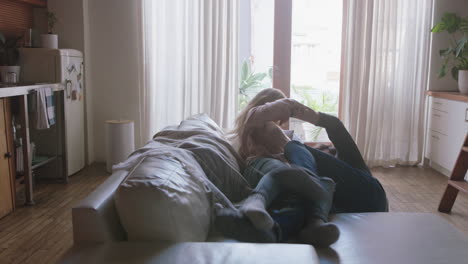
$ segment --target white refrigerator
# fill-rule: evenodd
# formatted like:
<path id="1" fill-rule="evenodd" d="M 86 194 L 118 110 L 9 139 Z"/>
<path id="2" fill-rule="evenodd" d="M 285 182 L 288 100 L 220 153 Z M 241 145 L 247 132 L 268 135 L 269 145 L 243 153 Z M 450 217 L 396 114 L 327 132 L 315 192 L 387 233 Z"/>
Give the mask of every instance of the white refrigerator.
<path id="1" fill-rule="evenodd" d="M 79 50 L 65 49 L 55 49 L 30 48 L 26 49 L 20 49 L 20 57 L 21 73 L 20 77 L 23 82 L 30 82 L 39 83 L 43 82 L 52 83 L 62 83 L 65 88 L 63 96 L 63 127 L 64 133 L 63 146 L 65 169 L 66 177 L 72 175 L 84 168 L 85 164 L 85 115 L 84 92 L 84 74 L 83 55 Z"/>

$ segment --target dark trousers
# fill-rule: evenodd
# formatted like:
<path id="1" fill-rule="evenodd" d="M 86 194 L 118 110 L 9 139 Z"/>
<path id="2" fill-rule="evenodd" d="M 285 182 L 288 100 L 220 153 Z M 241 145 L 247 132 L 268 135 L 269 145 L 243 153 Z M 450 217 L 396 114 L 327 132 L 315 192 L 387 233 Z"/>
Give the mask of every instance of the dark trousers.
<path id="1" fill-rule="evenodd" d="M 388 204 L 385 192 L 379 181 L 373 177 L 369 169 L 365 163 L 354 141 L 339 119 L 333 116 L 320 113 L 320 120 L 318 126 L 324 127 L 329 137 L 337 151 L 338 158 L 308 146 L 296 141 L 289 142 L 285 147 L 284 154 L 288 161 L 292 164 L 303 167 L 314 172 L 321 177 L 328 177 L 334 180 L 336 184 L 336 188 L 333 200 L 333 213 L 348 212 L 384 212 L 388 211 Z"/>

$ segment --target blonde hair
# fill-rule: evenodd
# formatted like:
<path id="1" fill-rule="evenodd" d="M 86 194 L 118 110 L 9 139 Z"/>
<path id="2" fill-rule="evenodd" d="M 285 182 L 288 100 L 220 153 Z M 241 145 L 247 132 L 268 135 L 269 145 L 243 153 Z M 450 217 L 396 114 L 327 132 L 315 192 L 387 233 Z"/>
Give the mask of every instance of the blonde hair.
<path id="1" fill-rule="evenodd" d="M 268 151 L 260 151 L 263 153 L 253 153 L 263 149 L 258 146 L 254 147 L 254 143 L 252 139 L 253 134 L 258 133 L 258 131 L 245 131 L 244 126 L 246 121 L 250 110 L 255 107 L 263 105 L 269 102 L 272 102 L 281 99 L 286 98 L 285 94 L 281 91 L 277 89 L 273 88 L 266 88 L 259 92 L 248 104 L 240 113 L 236 119 L 235 124 L 235 128 L 231 132 L 233 136 L 237 136 L 239 140 L 240 144 L 239 153 L 241 157 L 245 160 L 253 156 L 257 156 L 268 153 Z"/>

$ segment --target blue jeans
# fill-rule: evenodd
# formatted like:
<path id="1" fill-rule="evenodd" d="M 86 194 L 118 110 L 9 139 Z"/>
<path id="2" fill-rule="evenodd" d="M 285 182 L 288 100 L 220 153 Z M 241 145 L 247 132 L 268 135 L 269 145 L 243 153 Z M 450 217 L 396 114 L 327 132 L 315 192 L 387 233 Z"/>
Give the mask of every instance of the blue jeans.
<path id="1" fill-rule="evenodd" d="M 321 219 L 326 222 L 332 205 L 333 191 L 335 187 L 335 183 L 329 178 L 317 176 L 315 173 L 309 170 L 295 166 L 291 167 L 288 164 L 272 158 L 258 158 L 249 164 L 244 174 L 251 185 L 256 187 L 252 192 L 262 195 L 265 200 L 265 205 L 269 210 L 271 216 L 279 225 L 282 232 L 282 237 L 281 241 L 286 241 L 292 235 L 296 234 L 304 225 L 306 219 Z"/>

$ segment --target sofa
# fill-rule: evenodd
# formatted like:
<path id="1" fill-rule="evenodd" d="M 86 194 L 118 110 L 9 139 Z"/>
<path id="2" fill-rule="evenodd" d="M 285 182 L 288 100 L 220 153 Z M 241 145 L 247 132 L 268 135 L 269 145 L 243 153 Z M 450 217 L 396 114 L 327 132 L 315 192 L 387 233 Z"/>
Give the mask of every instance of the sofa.
<path id="1" fill-rule="evenodd" d="M 242 176 L 239 172 L 242 168 L 237 155 L 227 141 L 223 131 L 205 115 L 198 115 L 183 121 L 180 125 L 166 128 L 144 147 L 136 151 L 124 162 L 114 167 L 114 172 L 108 179 L 72 209 L 74 246 L 62 257 L 60 263 L 312 263 L 468 263 L 468 238 L 440 216 L 428 213 L 358 213 L 332 215 L 331 219 L 342 231 L 338 241 L 329 248 L 315 248 L 310 245 L 291 243 L 264 244 L 239 242 L 222 236 L 213 227 L 213 213 L 216 207 L 234 206 L 249 189 L 243 187 L 233 190 L 228 187 L 233 184 L 244 185 Z"/>

